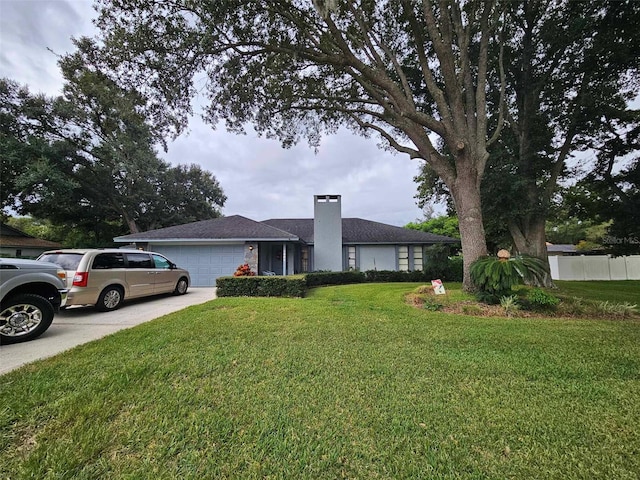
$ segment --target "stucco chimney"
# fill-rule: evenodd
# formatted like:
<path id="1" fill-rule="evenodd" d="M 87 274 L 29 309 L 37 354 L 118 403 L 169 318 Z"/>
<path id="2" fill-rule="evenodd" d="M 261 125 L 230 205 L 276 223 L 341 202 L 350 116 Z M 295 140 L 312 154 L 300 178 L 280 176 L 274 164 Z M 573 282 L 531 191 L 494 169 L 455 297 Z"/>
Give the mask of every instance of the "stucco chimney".
<path id="1" fill-rule="evenodd" d="M 341 195 L 314 195 L 314 261 L 313 270 L 343 271 L 342 237 Z"/>

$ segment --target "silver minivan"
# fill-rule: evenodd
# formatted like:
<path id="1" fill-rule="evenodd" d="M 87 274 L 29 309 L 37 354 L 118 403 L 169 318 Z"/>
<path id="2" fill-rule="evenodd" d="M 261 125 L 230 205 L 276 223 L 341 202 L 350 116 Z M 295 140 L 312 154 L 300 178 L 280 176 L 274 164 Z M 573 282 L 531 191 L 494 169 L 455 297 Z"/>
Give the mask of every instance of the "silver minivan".
<path id="1" fill-rule="evenodd" d="M 66 305 L 95 305 L 99 311 L 108 311 L 118 309 L 124 300 L 173 292 L 177 295 L 185 294 L 190 284 L 189 272 L 178 267 L 163 255 L 153 252 L 138 250 L 112 249 L 61 249 L 42 253 L 38 259 L 59 265 L 67 272 L 68 292 Z"/>

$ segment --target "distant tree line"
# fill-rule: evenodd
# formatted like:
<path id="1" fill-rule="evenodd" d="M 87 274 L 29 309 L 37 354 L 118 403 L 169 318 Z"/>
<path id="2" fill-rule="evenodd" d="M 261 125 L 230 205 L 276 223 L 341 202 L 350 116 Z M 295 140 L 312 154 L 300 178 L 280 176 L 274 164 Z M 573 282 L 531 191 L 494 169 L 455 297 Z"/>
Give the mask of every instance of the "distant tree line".
<path id="1" fill-rule="evenodd" d="M 47 236 L 67 244 L 101 245 L 110 244 L 115 236 L 205 219 L 218 217 L 226 198 L 215 176 L 197 165 L 172 165 L 158 157 L 157 148 L 164 146 L 164 137 L 155 130 L 142 106 L 143 99 L 137 91 L 122 88 L 97 69 L 91 67 L 81 52 L 63 58 L 60 64 L 65 80 L 62 96 L 50 97 L 40 94 L 32 94 L 27 87 L 5 78 L 0 80 L 0 150 L 2 187 L 0 193 L 0 203 L 5 217 L 11 212 L 35 218 L 31 226 L 48 226 Z"/>

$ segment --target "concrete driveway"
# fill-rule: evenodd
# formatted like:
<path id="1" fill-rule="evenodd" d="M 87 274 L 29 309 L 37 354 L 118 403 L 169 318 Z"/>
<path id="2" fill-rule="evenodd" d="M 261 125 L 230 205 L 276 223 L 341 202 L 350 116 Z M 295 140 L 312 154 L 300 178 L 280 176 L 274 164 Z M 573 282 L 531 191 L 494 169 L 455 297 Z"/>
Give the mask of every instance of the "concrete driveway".
<path id="1" fill-rule="evenodd" d="M 120 309 L 110 312 L 98 312 L 92 307 L 71 307 L 55 315 L 53 323 L 43 335 L 32 341 L 10 345 L 0 346 L 0 375 L 8 372 L 33 361 L 52 356 L 76 346 L 134 326 L 193 305 L 204 303 L 215 298 L 216 288 L 197 287 L 189 289 L 186 295 L 180 296 L 166 295 L 135 300 L 125 302 Z"/>

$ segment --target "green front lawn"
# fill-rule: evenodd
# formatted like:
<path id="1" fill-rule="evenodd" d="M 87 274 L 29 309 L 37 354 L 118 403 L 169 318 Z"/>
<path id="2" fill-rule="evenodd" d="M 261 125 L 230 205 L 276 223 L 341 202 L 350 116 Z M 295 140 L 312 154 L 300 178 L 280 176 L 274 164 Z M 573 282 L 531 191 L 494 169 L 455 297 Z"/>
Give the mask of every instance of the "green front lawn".
<path id="1" fill-rule="evenodd" d="M 597 301 L 605 301 L 621 303 L 626 302 L 640 306 L 640 281 L 554 281 L 558 289 L 558 293 L 567 296 L 572 296 L 581 297 Z"/>
<path id="2" fill-rule="evenodd" d="M 474 318 L 420 310 L 404 303 L 404 294 L 413 290 L 417 284 L 365 284 L 315 289 L 306 299 L 224 298 L 178 312 L 0 377 L 0 478 L 129 479 L 289 478 L 294 479 L 585 478 L 638 479 L 640 458 L 640 322 L 522 318 Z"/>

